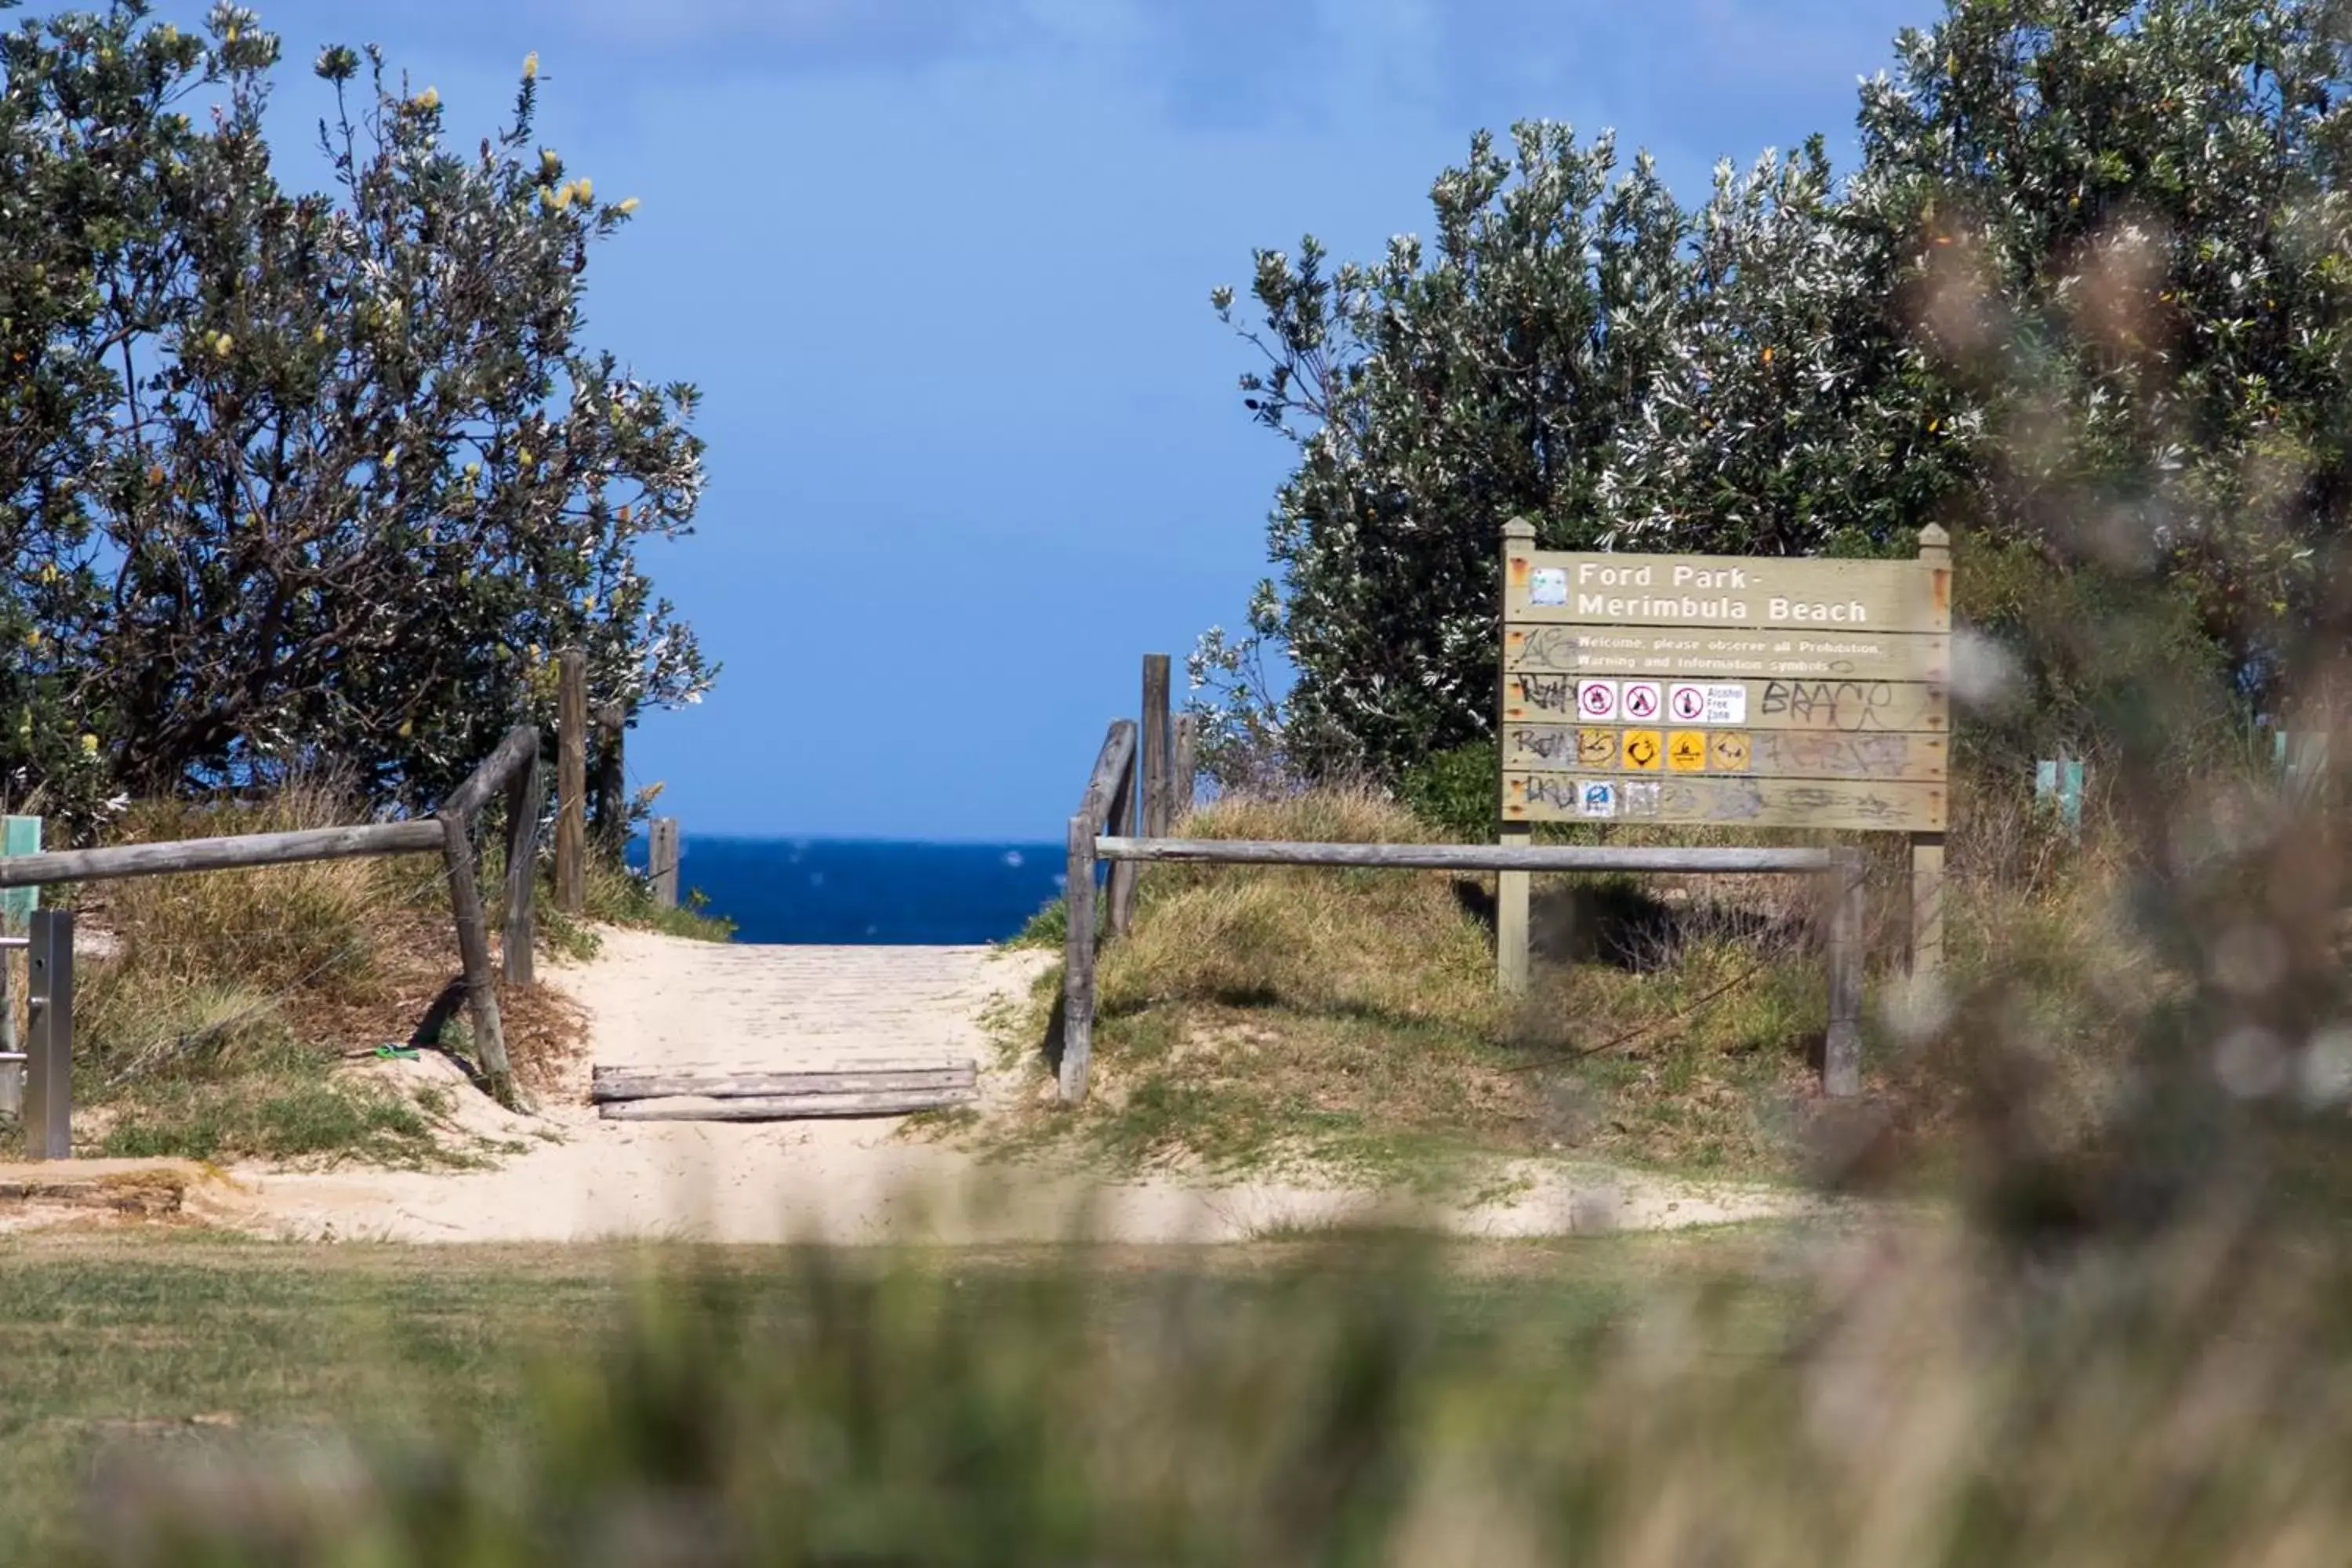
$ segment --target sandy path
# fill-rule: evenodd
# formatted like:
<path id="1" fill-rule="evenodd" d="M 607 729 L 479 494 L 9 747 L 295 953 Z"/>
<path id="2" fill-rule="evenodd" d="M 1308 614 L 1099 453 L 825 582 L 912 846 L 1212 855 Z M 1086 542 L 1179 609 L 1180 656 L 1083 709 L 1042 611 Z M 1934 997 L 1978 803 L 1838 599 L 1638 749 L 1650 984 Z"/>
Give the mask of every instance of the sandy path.
<path id="1" fill-rule="evenodd" d="M 1208 1186 L 1169 1178 L 1100 1186 L 1065 1171 L 985 1163 L 955 1144 L 909 1136 L 899 1119 L 753 1125 L 602 1121 L 586 1103 L 587 1060 L 535 1118 L 511 1118 L 470 1092 L 448 1064 L 432 1059 L 376 1068 L 453 1085 L 467 1130 L 524 1146 L 490 1171 L 281 1173 L 243 1167 L 208 1205 L 219 1219 L 279 1236 L 422 1241 L 564 1241 L 671 1236 L 722 1241 L 1055 1241 L 1081 1233 L 1124 1242 L 1230 1241 L 1386 1212 L 1375 1194 L 1272 1182 Z M 602 952 L 589 964 L 551 966 L 543 977 L 578 1000 L 592 1016 L 590 1059 L 602 1064 L 719 1063 L 754 1066 L 906 1051 L 967 1053 L 981 1062 L 984 1113 L 1032 1090 L 1027 1081 L 1001 1073 L 979 1018 L 991 1003 L 1027 987 L 1045 958 L 960 948 L 761 948 L 698 943 L 633 931 L 606 931 Z M 1791 1212 L 1801 1200 L 1765 1189 L 1700 1189 L 1604 1171 L 1548 1167 L 1518 1171 L 1518 1190 L 1499 1203 L 1415 1217 L 1465 1235 L 1512 1236 L 1706 1223 Z"/>

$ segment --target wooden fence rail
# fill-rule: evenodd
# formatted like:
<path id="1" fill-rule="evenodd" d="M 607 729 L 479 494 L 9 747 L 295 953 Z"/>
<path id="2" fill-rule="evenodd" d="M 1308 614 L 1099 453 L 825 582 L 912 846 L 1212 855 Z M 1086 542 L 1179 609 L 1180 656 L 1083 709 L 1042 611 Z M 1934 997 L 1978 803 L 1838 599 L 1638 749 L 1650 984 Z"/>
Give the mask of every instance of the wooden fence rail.
<path id="1" fill-rule="evenodd" d="M 535 725 L 520 725 L 510 731 L 431 819 L 0 857 L 0 889 L 248 868 L 367 856 L 439 852 L 444 856 L 477 1052 L 492 1094 L 510 1107 L 521 1108 L 503 1035 L 472 837 L 473 821 L 492 795 L 505 790 L 509 803 L 507 851 L 509 900 L 504 942 L 508 979 L 528 983 L 534 936 L 532 901 L 538 838 L 540 736 Z M 49 1111 L 45 1121 L 58 1121 L 68 1090 L 52 1064 L 37 1056 L 32 1061 L 33 1095 Z M 53 1143 L 34 1149 L 36 1157 L 62 1157 Z"/>
<path id="2" fill-rule="evenodd" d="M 1265 865 L 1489 872 L 1790 873 L 1826 876 L 1829 885 L 1828 949 L 1830 1016 L 1822 1062 L 1823 1089 L 1835 1098 L 1860 1092 L 1860 1017 L 1863 1000 L 1865 862 L 1861 851 L 1849 848 L 1569 847 L 1311 843 L 1103 837 L 1096 806 L 1107 772 L 1124 766 L 1131 752 L 1134 727 L 1122 721 L 1111 729 L 1080 812 L 1069 820 L 1068 912 L 1059 1090 L 1066 1104 L 1085 1098 L 1095 1010 L 1096 923 L 1094 916 L 1095 867 L 1100 862 Z"/>
<path id="3" fill-rule="evenodd" d="M 1838 851 L 1823 848 L 1704 848 L 1330 843 L 1103 837 L 1093 847 L 1097 859 L 1111 861 L 1348 867 L 1467 871 L 1769 873 L 1824 872 L 1836 865 Z"/>
<path id="4" fill-rule="evenodd" d="M 444 837 L 436 821 L 428 820 L 60 851 L 0 858 L 0 888 L 28 887 L 260 867 L 366 856 L 431 852 L 441 848 Z"/>

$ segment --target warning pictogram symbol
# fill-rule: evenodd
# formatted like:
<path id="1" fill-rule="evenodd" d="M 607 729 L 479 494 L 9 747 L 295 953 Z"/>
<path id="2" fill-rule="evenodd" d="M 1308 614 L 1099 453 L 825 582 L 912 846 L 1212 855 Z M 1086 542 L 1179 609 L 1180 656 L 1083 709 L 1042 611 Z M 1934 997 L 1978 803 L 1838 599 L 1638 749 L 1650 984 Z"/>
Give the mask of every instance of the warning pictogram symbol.
<path id="1" fill-rule="evenodd" d="M 1616 682 L 1610 681 L 1584 681 L 1579 686 L 1579 707 L 1581 716 L 1590 721 L 1603 721 L 1614 720 L 1619 712 L 1619 689 Z"/>
<path id="2" fill-rule="evenodd" d="M 1710 764 L 1715 771 L 1736 773 L 1743 773 L 1748 770 L 1751 761 L 1751 744 L 1749 736 L 1745 731 L 1717 731 L 1710 736 L 1709 752 Z"/>
<path id="3" fill-rule="evenodd" d="M 1706 770 L 1707 754 L 1706 736 L 1700 731 L 1675 731 L 1669 741 L 1667 751 L 1668 764 L 1675 772 L 1701 772 Z"/>
<path id="4" fill-rule="evenodd" d="M 1606 768 L 1615 766 L 1619 753 L 1618 732 L 1609 730 L 1580 729 L 1577 733 L 1579 763 L 1589 768 Z"/>
<path id="5" fill-rule="evenodd" d="M 1654 771 L 1659 768 L 1662 750 L 1662 738 L 1657 731 L 1632 730 L 1625 732 L 1623 742 L 1623 764 L 1626 768 L 1640 771 Z"/>
<path id="6" fill-rule="evenodd" d="M 1675 720 L 1685 722 L 1698 722 L 1704 717 L 1706 706 L 1706 694 L 1700 687 L 1690 685 L 1681 685 L 1674 688 L 1671 696 L 1672 715 Z"/>
<path id="7" fill-rule="evenodd" d="M 1646 722 L 1658 718 L 1663 702 L 1662 688 L 1656 683 L 1647 682 L 1626 683 L 1622 688 L 1622 707 L 1625 717 L 1631 721 Z"/>

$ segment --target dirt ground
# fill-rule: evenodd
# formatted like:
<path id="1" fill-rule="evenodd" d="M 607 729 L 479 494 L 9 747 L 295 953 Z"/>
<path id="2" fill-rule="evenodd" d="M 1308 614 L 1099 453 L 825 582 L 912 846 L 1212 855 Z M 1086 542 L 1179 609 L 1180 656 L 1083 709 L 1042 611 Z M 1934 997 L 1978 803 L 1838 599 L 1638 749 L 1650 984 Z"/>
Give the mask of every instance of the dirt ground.
<path id="1" fill-rule="evenodd" d="M 603 1121 L 587 1100 L 591 1064 L 775 1066 L 893 1053 L 967 1052 L 981 1063 L 983 1118 L 1036 1092 L 1037 1080 L 1002 1068 L 980 1020 L 992 1003 L 1027 988 L 1046 958 L 972 948 L 788 948 L 717 945 L 613 929 L 593 962 L 547 966 L 541 977 L 587 1011 L 591 1043 L 528 1118 L 511 1115 L 473 1091 L 451 1064 L 432 1058 L 371 1066 L 448 1089 L 463 1131 L 505 1150 L 489 1169 L 439 1172 L 234 1168 L 189 1194 L 190 1213 L 249 1232 L 289 1238 L 433 1242 L 566 1242 L 664 1237 L 719 1241 L 1021 1243 L 1087 1238 L 1140 1244 L 1237 1241 L 1352 1223 L 1393 1221 L 1491 1237 L 1684 1226 L 1790 1215 L 1809 1206 L 1803 1196 L 1778 1189 L 1691 1184 L 1588 1166 L 1530 1164 L 1497 1172 L 1487 1188 L 1509 1195 L 1446 1208 L 1404 1205 L 1382 1194 L 1292 1181 L 1203 1182 L 1172 1174 L 1103 1184 L 1070 1169 L 986 1161 L 951 1134 L 928 1133 L 898 1118 L 760 1124 Z"/>

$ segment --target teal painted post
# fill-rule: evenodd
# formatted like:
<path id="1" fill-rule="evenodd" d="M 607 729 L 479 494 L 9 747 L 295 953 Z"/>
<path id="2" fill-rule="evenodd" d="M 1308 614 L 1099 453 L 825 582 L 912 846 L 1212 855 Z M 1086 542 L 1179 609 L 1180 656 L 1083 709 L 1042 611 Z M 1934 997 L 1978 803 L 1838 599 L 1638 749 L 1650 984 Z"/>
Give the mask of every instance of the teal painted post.
<path id="1" fill-rule="evenodd" d="M 2084 774 L 2084 764 L 2077 759 L 2063 757 L 2054 760 L 2044 759 L 2037 762 L 2035 795 L 2038 805 L 2056 811 L 2072 839 L 2079 841 L 2082 823 Z"/>
<path id="2" fill-rule="evenodd" d="M 2310 804 L 2316 798 L 2328 764 L 2328 731 L 2296 732 L 2276 731 L 2274 752 L 2284 795 L 2298 804 Z"/>
<path id="3" fill-rule="evenodd" d="M 12 974 L 17 962 L 15 948 L 0 948 L 0 1056 L 13 1057 L 21 1047 Z M 42 818 L 27 816 L 0 816 L 0 856 L 33 855 L 41 849 Z M 38 887 L 0 889 L 0 936 L 23 932 L 38 904 Z M 21 1099 L 22 1063 L 11 1060 L 0 1063 L 0 1074 L 18 1081 L 0 1085 L 0 1101 Z"/>
<path id="4" fill-rule="evenodd" d="M 0 819 L 0 855 L 16 856 L 39 853 L 42 844 L 42 818 L 35 816 L 9 816 Z M 0 889 L 0 931 L 20 929 L 38 906 L 39 889 L 31 887 Z"/>

